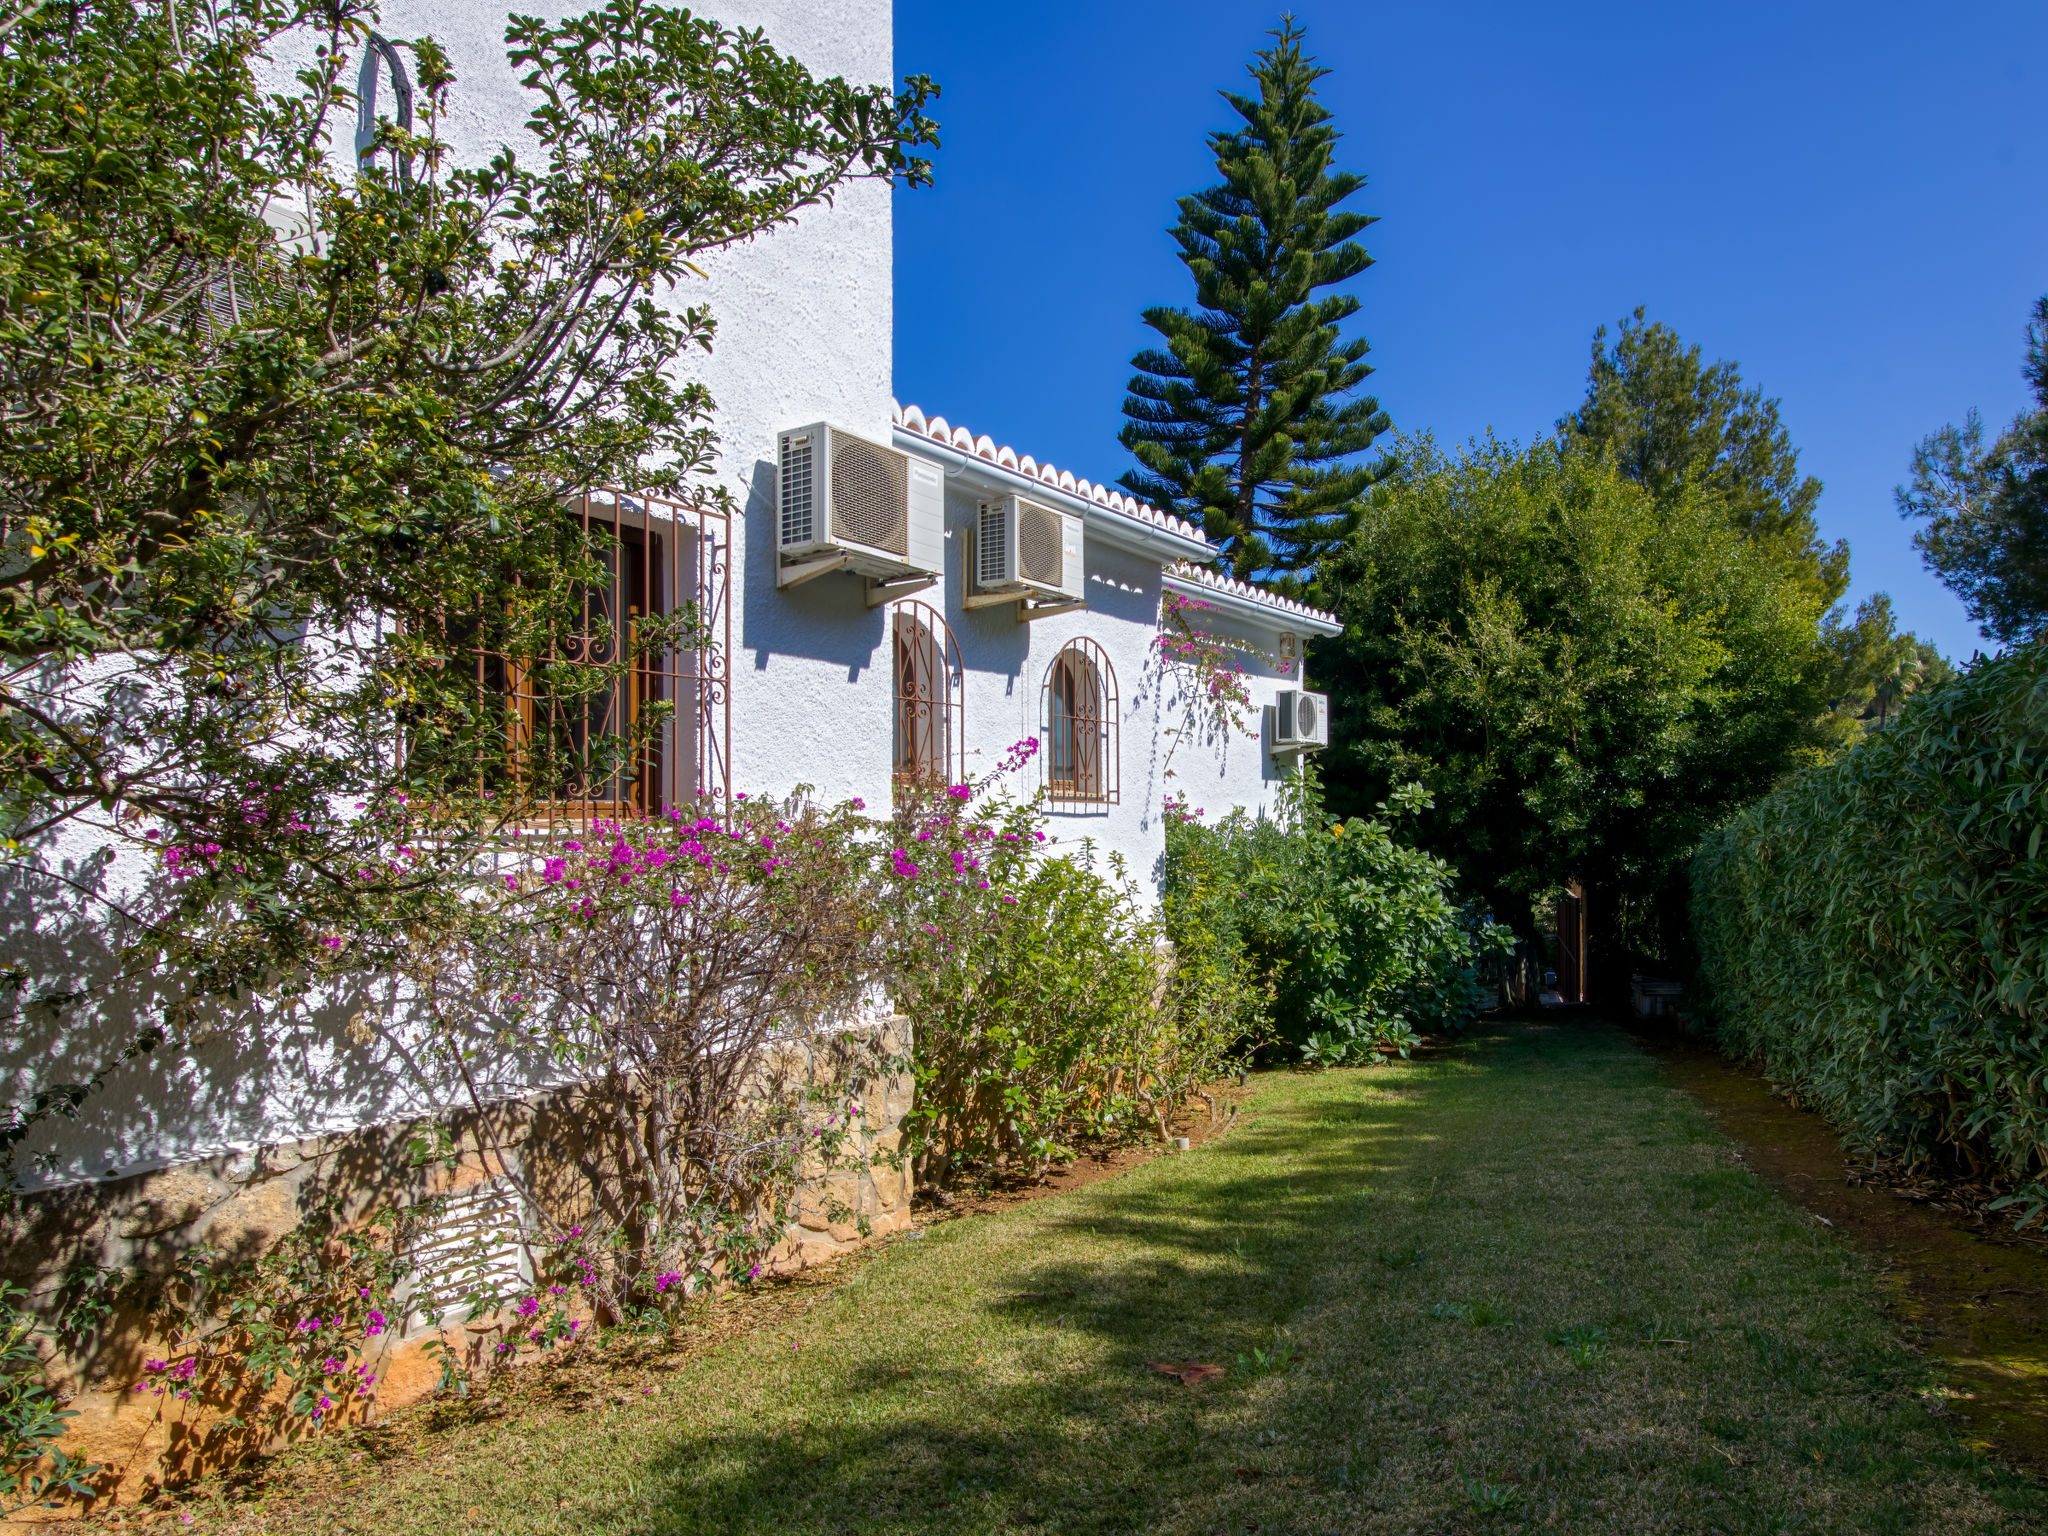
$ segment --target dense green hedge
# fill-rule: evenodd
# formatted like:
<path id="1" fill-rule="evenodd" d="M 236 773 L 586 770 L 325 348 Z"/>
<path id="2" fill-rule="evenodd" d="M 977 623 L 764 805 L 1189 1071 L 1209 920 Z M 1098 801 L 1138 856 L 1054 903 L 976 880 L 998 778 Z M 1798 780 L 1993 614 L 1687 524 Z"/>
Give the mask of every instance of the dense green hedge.
<path id="1" fill-rule="evenodd" d="M 1947 1150 L 1969 1167 L 2017 1184 L 2040 1179 L 2048 1159 L 2048 859 L 2048 646 L 2038 645 L 1978 665 L 1952 683 L 1915 698 L 1897 719 L 1827 767 L 1806 772 L 1724 825 L 1705 842 L 1693 865 L 1693 920 L 1700 951 L 1703 1000 L 1723 1043 L 1736 1054 L 1760 1060 L 1774 1081 L 1830 1118 L 1856 1147 L 1921 1160 Z M 2039 1207 L 2038 1185 L 2023 1203 Z"/>

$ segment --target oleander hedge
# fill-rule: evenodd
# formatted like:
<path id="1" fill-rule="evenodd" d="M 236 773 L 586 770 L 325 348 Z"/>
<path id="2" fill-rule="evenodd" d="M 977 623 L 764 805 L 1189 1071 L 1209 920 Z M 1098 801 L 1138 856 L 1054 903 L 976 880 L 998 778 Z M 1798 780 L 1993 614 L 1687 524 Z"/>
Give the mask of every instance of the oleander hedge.
<path id="1" fill-rule="evenodd" d="M 1806 772 L 1718 828 L 1693 863 L 1692 917 L 1700 955 L 1700 1000 L 1725 1050 L 1761 1062 L 1774 1084 L 1827 1116 L 1858 1151 L 1892 1153 L 1914 1163 L 1944 1158 L 2018 1189 L 2017 1203 L 2039 1212 L 2048 1153 L 2048 693 L 2048 645 L 2036 645 L 1978 664 L 1951 683 L 1914 698 L 1892 725 L 1877 730 L 1831 765 Z"/>

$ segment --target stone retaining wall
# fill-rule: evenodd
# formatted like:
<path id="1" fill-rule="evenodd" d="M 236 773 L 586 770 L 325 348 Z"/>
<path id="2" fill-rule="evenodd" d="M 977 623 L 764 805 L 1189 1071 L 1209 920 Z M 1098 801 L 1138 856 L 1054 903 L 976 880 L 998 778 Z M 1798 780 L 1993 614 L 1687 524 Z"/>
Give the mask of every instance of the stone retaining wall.
<path id="1" fill-rule="evenodd" d="M 447 1122 L 459 1154 L 418 1167 L 413 1144 L 429 1128 L 405 1123 L 253 1151 L 28 1197 L 0 1226 L 0 1276 L 28 1289 L 38 1312 L 54 1317 L 63 1307 L 67 1275 L 89 1268 L 160 1273 L 201 1244 L 231 1259 L 259 1257 L 314 1209 L 331 1208 L 346 1223 L 432 1196 L 481 1192 L 513 1162 L 523 1184 L 557 1221 L 571 1224 L 592 1208 L 593 1182 L 604 1177 L 600 1130 L 612 1115 L 577 1089 L 491 1107 L 488 1126 L 466 1113 Z M 64 1447 L 78 1460 L 104 1465 L 102 1507 L 132 1501 L 162 1483 L 186 1481 L 253 1454 L 283 1448 L 281 1437 L 254 1444 L 224 1431 L 219 1416 L 189 1401 L 135 1390 L 146 1360 L 167 1350 L 140 1317 L 117 1314 L 75 1354 L 46 1341 L 47 1378 L 76 1415 Z M 770 1255 L 770 1268 L 783 1273 L 827 1261 L 867 1240 L 910 1224 L 910 1168 L 895 1157 L 912 1093 L 907 1070 L 862 1070 L 866 1061 L 899 1061 L 907 1049 L 899 1019 L 874 1032 L 827 1037 L 781 1063 L 819 1086 L 857 1082 L 861 1127 L 832 1168 L 814 1168 L 797 1195 L 796 1214 Z M 431 1394 L 443 1370 L 427 1346 L 436 1339 L 472 1359 L 503 1335 L 501 1318 L 482 1318 L 407 1334 L 395 1325 L 367 1362 L 379 1377 L 374 1397 L 342 1406 L 326 1422 L 368 1418 Z"/>

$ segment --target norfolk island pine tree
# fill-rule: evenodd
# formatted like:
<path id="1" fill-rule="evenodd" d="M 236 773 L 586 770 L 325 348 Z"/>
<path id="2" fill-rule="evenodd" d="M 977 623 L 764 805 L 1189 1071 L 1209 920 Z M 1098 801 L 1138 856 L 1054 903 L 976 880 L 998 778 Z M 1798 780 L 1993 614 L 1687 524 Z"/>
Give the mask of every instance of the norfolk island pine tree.
<path id="1" fill-rule="evenodd" d="M 1391 423 L 1376 398 L 1357 393 L 1370 372 L 1367 341 L 1338 329 L 1360 308 L 1356 296 L 1327 292 L 1361 274 L 1373 260 L 1354 238 L 1376 219 L 1337 208 L 1364 185 L 1364 177 L 1331 168 L 1339 135 L 1314 90 L 1326 71 L 1302 50 L 1306 32 L 1288 15 L 1250 68 L 1257 94 L 1222 93 L 1243 124 L 1209 136 L 1222 182 L 1181 200 L 1172 233 L 1196 288 L 1194 308 L 1154 306 L 1142 318 L 1166 343 L 1135 355 L 1120 439 L 1142 466 L 1121 477 L 1125 489 L 1200 523 L 1219 548 L 1218 562 L 1233 576 L 1298 588 L 1357 525 L 1361 498 L 1391 470 L 1387 456 L 1362 461 Z"/>

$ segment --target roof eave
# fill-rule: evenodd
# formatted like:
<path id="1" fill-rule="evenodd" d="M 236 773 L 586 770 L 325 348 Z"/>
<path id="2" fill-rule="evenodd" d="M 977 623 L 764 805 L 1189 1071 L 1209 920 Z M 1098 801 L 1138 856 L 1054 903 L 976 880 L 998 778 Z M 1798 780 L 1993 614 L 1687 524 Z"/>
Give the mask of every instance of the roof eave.
<path id="1" fill-rule="evenodd" d="M 1217 588 L 1196 578 L 1169 571 L 1162 578 L 1168 588 L 1210 604 L 1219 610 L 1279 631 L 1298 631 L 1321 637 L 1331 637 L 1343 633 L 1342 623 L 1316 613 L 1282 608 L 1271 602 Z"/>
<path id="2" fill-rule="evenodd" d="M 988 460 L 941 444 L 931 437 L 899 425 L 892 427 L 892 444 L 901 451 L 924 457 L 945 466 L 949 478 L 958 478 L 1002 494 L 1015 494 L 1081 516 L 1089 534 L 1116 548 L 1157 558 L 1164 564 L 1188 560 L 1202 561 L 1214 557 L 1214 548 L 1204 539 L 1190 538 Z"/>

